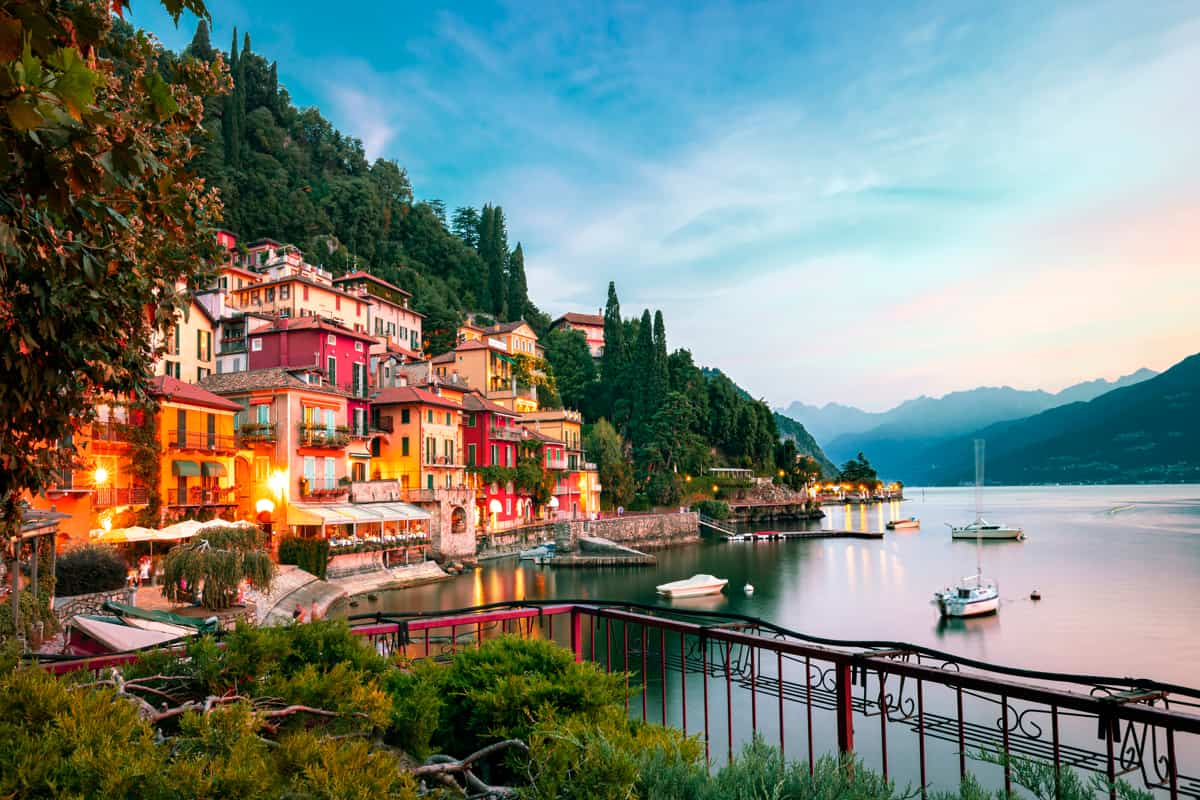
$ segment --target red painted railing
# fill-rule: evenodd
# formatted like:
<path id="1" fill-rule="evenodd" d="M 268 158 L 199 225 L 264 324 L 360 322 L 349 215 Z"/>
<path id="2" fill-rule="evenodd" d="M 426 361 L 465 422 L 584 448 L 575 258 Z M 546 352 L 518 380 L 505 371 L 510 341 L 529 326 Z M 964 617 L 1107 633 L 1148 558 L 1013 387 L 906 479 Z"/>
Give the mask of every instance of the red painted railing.
<path id="1" fill-rule="evenodd" d="M 625 675 L 632 715 L 703 735 L 707 753 L 715 760 L 731 758 L 738 745 L 756 734 L 777 742 L 789 758 L 806 758 L 811 768 L 815 756 L 832 752 L 853 753 L 888 776 L 919 785 L 922 796 L 934 786 L 951 784 L 971 770 L 980 779 L 1011 790 L 1013 759 L 1029 759 L 1103 775 L 1114 798 L 1116 780 L 1124 779 L 1166 796 L 1200 798 L 1200 773 L 1180 766 L 1200 762 L 1200 690 L 1138 679 L 1046 673 L 984 663 L 919 646 L 890 642 L 846 642 L 807 636 L 751 617 L 623 604 L 566 601 L 553 603 L 509 603 L 432 614 L 356 615 L 349 620 L 380 652 L 415 659 L 446 659 L 501 633 L 553 640 L 572 650 L 577 661 L 589 661 Z M 134 653 L 46 665 L 54 673 L 116 666 L 137 657 Z M 991 761 L 978 760 L 980 752 L 991 754 Z"/>

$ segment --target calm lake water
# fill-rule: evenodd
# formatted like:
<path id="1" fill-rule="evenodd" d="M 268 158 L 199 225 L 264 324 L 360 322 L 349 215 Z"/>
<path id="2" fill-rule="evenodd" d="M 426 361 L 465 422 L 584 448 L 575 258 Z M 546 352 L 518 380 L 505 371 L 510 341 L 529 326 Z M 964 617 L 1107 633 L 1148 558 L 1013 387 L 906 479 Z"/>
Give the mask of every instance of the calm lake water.
<path id="1" fill-rule="evenodd" d="M 974 518 L 973 488 L 909 489 L 907 501 L 869 506 L 826 507 L 827 518 L 811 526 L 880 530 L 888 519 L 915 516 L 923 522 L 920 530 L 889 533 L 881 541 L 841 539 L 728 544 L 711 538 L 697 545 L 659 551 L 657 567 L 557 570 L 511 559 L 487 562 L 476 572 L 439 584 L 382 594 L 377 602 L 362 601 L 357 611 L 450 609 L 504 600 L 535 599 L 607 599 L 673 605 L 655 595 L 655 585 L 705 572 L 730 579 L 722 597 L 675 602 L 675 607 L 725 610 L 760 617 L 806 633 L 839 638 L 904 640 L 990 661 L 1040 669 L 1144 677 L 1192 685 L 1200 684 L 1200 486 L 1143 486 L 988 488 L 983 499 L 987 518 L 1025 527 L 1027 541 L 983 544 L 983 572 L 999 581 L 1003 607 L 995 617 L 944 624 L 931 600 L 933 592 L 975 571 L 976 549 L 974 542 L 952 542 L 945 523 L 962 523 Z M 1035 587 L 1043 594 L 1040 603 L 1027 599 Z M 748 597 L 741 589 L 748 581 L 756 588 Z"/>

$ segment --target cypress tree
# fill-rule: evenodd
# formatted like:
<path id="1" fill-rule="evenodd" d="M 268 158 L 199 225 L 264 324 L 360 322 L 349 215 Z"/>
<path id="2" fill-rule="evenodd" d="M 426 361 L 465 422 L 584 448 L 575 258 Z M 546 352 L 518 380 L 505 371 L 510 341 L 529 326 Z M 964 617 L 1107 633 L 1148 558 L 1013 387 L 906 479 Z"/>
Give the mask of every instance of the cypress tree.
<path id="1" fill-rule="evenodd" d="M 488 269 L 488 295 L 490 303 L 489 311 L 499 319 L 505 318 L 506 292 L 505 282 L 508 250 L 503 211 L 499 205 L 491 209 L 489 237 L 486 248 L 481 254 Z"/>
<path id="2" fill-rule="evenodd" d="M 626 347 L 624 339 L 624 324 L 622 319 L 619 301 L 614 282 L 610 281 L 604 316 L 604 348 L 601 359 L 601 380 L 609 387 L 615 386 L 623 379 L 626 365 Z"/>
<path id="3" fill-rule="evenodd" d="M 525 312 L 529 304 L 528 291 L 521 244 L 519 242 L 508 258 L 507 313 L 508 321 L 513 321 L 524 318 Z"/>
<path id="4" fill-rule="evenodd" d="M 657 408 L 659 399 L 654 397 L 655 387 L 655 349 L 652 319 L 649 310 L 645 309 L 642 316 L 628 371 L 630 379 L 629 386 L 632 402 L 629 428 L 632 441 L 636 447 L 645 443 L 648 434 L 650 421 Z"/>
<path id="5" fill-rule="evenodd" d="M 670 388 L 670 384 L 664 320 L 661 310 L 657 310 L 654 317 L 653 330 L 653 342 L 654 346 L 653 365 L 651 376 L 651 397 L 652 405 L 655 411 L 663 405 Z"/>
<path id="6" fill-rule="evenodd" d="M 205 61 L 212 61 L 214 57 L 215 52 L 211 44 L 209 28 L 206 19 L 200 19 L 194 36 L 186 51 L 196 58 Z"/>
<path id="7" fill-rule="evenodd" d="M 241 133 L 239 125 L 238 102 L 238 74 L 239 62 L 237 36 L 237 31 L 235 27 L 233 34 L 229 58 L 229 68 L 235 82 L 233 90 L 225 96 L 223 103 L 222 128 L 224 143 L 225 161 L 228 166 L 237 166 L 240 162 L 240 149 Z"/>

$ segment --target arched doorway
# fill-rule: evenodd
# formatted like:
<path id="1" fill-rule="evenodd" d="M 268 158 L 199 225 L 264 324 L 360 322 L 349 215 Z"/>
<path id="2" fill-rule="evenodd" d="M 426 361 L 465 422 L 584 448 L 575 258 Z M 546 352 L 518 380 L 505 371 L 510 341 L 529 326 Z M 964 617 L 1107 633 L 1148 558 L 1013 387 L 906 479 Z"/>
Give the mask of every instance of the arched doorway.
<path id="1" fill-rule="evenodd" d="M 467 515 L 465 510 L 459 506 L 455 506 L 452 511 L 451 516 L 451 532 L 455 534 L 465 533 L 467 529 Z"/>

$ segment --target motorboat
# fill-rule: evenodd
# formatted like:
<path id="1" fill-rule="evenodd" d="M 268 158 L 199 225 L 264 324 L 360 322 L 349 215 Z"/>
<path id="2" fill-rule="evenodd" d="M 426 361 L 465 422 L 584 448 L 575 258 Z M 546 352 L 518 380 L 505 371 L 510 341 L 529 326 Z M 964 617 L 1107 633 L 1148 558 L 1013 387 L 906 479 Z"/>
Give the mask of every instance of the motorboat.
<path id="1" fill-rule="evenodd" d="M 886 523 L 886 528 L 890 530 L 920 529 L 920 521 L 915 517 L 911 517 L 907 519 L 893 520 Z"/>
<path id="2" fill-rule="evenodd" d="M 1023 540 L 1025 536 L 1022 528 L 988 522 L 979 516 L 975 521 L 963 526 L 955 526 L 947 524 L 951 529 L 953 539 L 1014 540 Z"/>
<path id="3" fill-rule="evenodd" d="M 687 579 L 666 583 L 655 587 L 658 593 L 669 598 L 681 598 L 720 594 L 729 580 L 706 574 L 698 574 Z"/>
<path id="4" fill-rule="evenodd" d="M 998 611 L 1000 599 L 998 587 L 994 581 L 978 575 L 964 577 L 957 585 L 934 593 L 942 615 L 948 617 L 970 617 L 991 614 Z"/>
<path id="5" fill-rule="evenodd" d="M 531 560 L 536 561 L 540 558 L 547 557 L 553 557 L 556 553 L 556 546 L 555 542 L 548 542 L 528 549 L 520 551 L 519 556 L 520 560 Z"/>
<path id="6" fill-rule="evenodd" d="M 174 614 L 170 612 L 149 610 L 110 601 L 102 608 L 108 614 L 77 614 L 68 621 L 67 651 L 80 655 L 88 655 L 128 651 L 173 643 L 204 633 L 215 633 L 219 626 L 216 616 L 202 619 Z"/>

